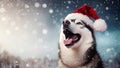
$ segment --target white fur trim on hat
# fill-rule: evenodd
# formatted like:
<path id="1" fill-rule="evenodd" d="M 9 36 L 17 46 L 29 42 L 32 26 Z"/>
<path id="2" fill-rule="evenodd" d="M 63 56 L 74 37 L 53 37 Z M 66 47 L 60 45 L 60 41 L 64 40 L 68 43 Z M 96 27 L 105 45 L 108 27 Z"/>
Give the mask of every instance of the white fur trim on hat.
<path id="1" fill-rule="evenodd" d="M 103 19 L 98 19 L 94 22 L 93 27 L 95 31 L 97 31 L 102 32 L 106 30 L 107 29 L 107 25 Z"/>

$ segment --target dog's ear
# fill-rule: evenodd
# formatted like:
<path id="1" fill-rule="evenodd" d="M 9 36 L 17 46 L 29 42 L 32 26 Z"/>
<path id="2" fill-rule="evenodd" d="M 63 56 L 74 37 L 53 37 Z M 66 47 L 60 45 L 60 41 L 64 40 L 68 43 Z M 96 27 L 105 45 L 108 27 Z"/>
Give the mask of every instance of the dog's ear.
<path id="1" fill-rule="evenodd" d="M 98 19 L 94 22 L 93 27 L 93 29 L 96 31 L 102 32 L 106 30 L 107 29 L 107 25 L 103 19 Z"/>

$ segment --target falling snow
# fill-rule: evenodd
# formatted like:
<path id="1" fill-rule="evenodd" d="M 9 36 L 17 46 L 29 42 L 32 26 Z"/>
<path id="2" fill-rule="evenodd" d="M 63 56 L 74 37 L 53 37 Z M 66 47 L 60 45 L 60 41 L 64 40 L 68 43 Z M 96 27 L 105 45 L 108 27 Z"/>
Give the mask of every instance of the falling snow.
<path id="1" fill-rule="evenodd" d="M 37 8 L 41 5 L 37 2 L 35 4 L 36 9 Z"/>
<path id="2" fill-rule="evenodd" d="M 0 8 L 0 13 L 2 13 L 6 12 L 6 9 L 4 8 Z"/>
<path id="3" fill-rule="evenodd" d="M 111 52 L 109 51 L 114 50 L 109 48 L 105 50 L 107 51 L 105 52 Z"/>
<path id="4" fill-rule="evenodd" d="M 108 60 L 111 64 L 112 60 L 111 59 Z"/>
<path id="5" fill-rule="evenodd" d="M 25 4 L 25 8 L 29 8 L 29 5 L 27 4 Z"/>
<path id="6" fill-rule="evenodd" d="M 18 31 L 19 29 L 18 25 L 17 27 L 16 25 L 15 30 Z"/>
<path id="7" fill-rule="evenodd" d="M 34 30 L 33 29 L 32 34 L 36 35 L 38 33 L 36 32 L 38 31 Z"/>
<path id="8" fill-rule="evenodd" d="M 119 20 L 117 16 L 115 19 L 115 20 Z"/>
<path id="9" fill-rule="evenodd" d="M 104 8 L 107 10 L 109 10 L 109 7 Z"/>
<path id="10" fill-rule="evenodd" d="M 110 34 L 107 30 L 105 33 L 106 36 L 109 36 Z"/>
<path id="11" fill-rule="evenodd" d="M 11 26 L 15 26 L 16 24 L 13 20 L 10 24 Z"/>
<path id="12" fill-rule="evenodd" d="M 43 4 L 42 5 L 43 8 L 47 8 L 47 4 L 45 3 Z"/>
<path id="13" fill-rule="evenodd" d="M 10 53 L 11 56 L 13 56 L 23 62 L 25 63 L 20 66 L 26 66 L 21 68 L 29 68 L 29 67 L 33 68 L 37 68 L 38 67 L 32 67 L 32 63 L 34 62 L 33 66 L 42 66 L 38 68 L 50 68 L 49 65 L 52 68 L 55 68 L 57 61 L 57 56 L 58 50 L 57 48 L 58 38 L 60 31 L 60 27 L 61 23 L 66 15 L 72 12 L 77 8 L 83 4 L 84 4 L 84 1 L 85 0 L 75 0 L 77 1 L 69 0 L 67 1 L 59 0 L 56 2 L 51 1 L 35 0 L 25 0 L 27 1 L 19 0 L 20 1 L 16 0 L 11 1 L 7 0 L 1 0 L 0 3 L 0 39 L 1 45 L 0 47 L 1 51 L 0 53 L 5 52 L 1 50 L 5 50 L 8 51 L 8 55 Z M 119 9 L 119 0 L 113 1 L 115 0 L 106 0 L 104 1 L 94 0 L 94 2 L 90 1 L 86 1 L 85 3 L 95 7 L 94 9 L 96 10 L 100 18 L 105 19 L 106 23 L 107 23 L 108 27 L 107 31 L 103 32 L 104 33 L 99 33 L 96 35 L 97 47 L 105 63 L 106 68 L 120 68 L 120 67 L 116 67 L 114 66 L 119 66 L 120 64 L 117 63 L 117 61 L 120 61 L 120 55 L 118 55 L 120 47 L 120 43 L 119 42 L 120 38 L 119 36 L 120 32 L 119 29 L 120 31 L 119 25 L 120 27 L 119 18 L 120 20 Z M 25 58 L 29 58 L 27 57 L 32 57 L 31 59 L 23 61 L 22 59 Z M 15 65 L 19 64 L 19 60 L 18 62 L 15 58 L 14 64 L 15 62 Z M 18 58 L 15 56 L 18 56 L 22 58 Z M 117 55 L 118 59 L 116 61 L 116 57 Z M 1 53 L 0 55 L 0 61 L 1 59 Z M 12 63 L 9 64 L 12 65 Z M 54 35 L 54 39 L 53 37 Z"/>
<path id="14" fill-rule="evenodd" d="M 39 37 L 38 42 L 43 43 L 43 39 L 41 37 L 40 39 Z"/>
<path id="15" fill-rule="evenodd" d="M 43 29 L 42 32 L 43 34 L 47 34 L 48 32 L 48 30 L 47 29 Z"/>
<path id="16" fill-rule="evenodd" d="M 71 1 L 68 1 L 68 4 L 71 4 Z"/>
<path id="17" fill-rule="evenodd" d="M 69 6 L 66 6 L 67 9 L 69 9 Z"/>
<path id="18" fill-rule="evenodd" d="M 49 9 L 49 13 L 52 14 L 54 12 L 53 9 Z"/>
<path id="19" fill-rule="evenodd" d="M 106 16 L 106 19 L 109 20 L 109 16 Z"/>
<path id="20" fill-rule="evenodd" d="M 24 23 L 23 28 L 27 29 L 25 28 L 28 28 L 28 26 L 29 25 L 25 24 Z"/>
<path id="21" fill-rule="evenodd" d="M 6 30 L 6 34 L 9 35 L 11 34 L 11 31 L 10 30 Z"/>
<path id="22" fill-rule="evenodd" d="M 7 18 L 3 17 L 2 16 L 1 21 L 6 21 L 6 19 Z"/>

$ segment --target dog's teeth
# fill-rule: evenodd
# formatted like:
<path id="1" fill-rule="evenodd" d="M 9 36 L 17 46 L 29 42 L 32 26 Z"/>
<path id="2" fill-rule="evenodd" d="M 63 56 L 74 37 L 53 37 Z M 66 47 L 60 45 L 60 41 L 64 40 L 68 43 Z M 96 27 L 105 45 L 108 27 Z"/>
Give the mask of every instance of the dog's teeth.
<path id="1" fill-rule="evenodd" d="M 75 40 L 77 40 L 79 38 L 76 36 L 71 37 Z"/>

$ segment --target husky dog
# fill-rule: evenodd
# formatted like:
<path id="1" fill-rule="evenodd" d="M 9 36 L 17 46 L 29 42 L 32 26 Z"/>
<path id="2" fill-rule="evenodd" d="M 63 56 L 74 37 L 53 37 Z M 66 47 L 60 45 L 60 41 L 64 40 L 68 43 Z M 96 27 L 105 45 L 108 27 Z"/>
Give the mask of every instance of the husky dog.
<path id="1" fill-rule="evenodd" d="M 94 35 L 94 31 L 105 31 L 107 27 L 106 26 L 105 21 L 102 19 L 97 18 L 99 19 L 94 18 L 97 20 L 94 22 L 88 17 L 89 16 L 80 12 L 83 7 L 86 8 L 92 8 L 87 5 L 83 5 L 85 6 L 82 6 L 82 8 L 77 9 L 75 12 L 67 15 L 62 24 L 61 29 L 60 37 L 59 42 L 59 57 L 58 68 L 103 68 L 102 60 L 101 59 L 96 49 L 96 40 Z M 94 10 L 93 12 L 95 12 Z M 90 11 L 89 13 L 91 13 Z M 97 22 L 97 26 L 96 24 Z"/>

